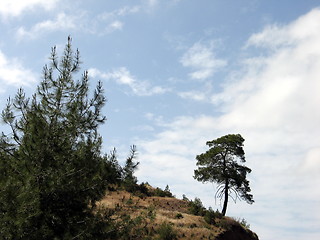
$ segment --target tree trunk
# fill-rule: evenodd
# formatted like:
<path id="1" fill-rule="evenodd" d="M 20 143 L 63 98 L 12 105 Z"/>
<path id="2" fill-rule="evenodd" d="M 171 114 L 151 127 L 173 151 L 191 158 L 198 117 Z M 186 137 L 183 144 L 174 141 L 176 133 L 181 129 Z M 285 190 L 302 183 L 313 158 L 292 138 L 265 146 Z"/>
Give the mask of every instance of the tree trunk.
<path id="1" fill-rule="evenodd" d="M 225 187 L 224 198 L 224 202 L 222 211 L 222 215 L 225 216 L 227 208 L 228 200 L 229 193 L 228 195 L 229 187 L 229 182 L 227 178 L 226 180 Z"/>

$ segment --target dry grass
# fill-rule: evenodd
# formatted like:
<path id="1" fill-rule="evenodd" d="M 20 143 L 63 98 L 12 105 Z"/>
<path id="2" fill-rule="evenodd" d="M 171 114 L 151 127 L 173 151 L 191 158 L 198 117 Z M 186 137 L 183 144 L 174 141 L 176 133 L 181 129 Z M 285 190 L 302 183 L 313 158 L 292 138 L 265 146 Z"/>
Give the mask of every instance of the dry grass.
<path id="1" fill-rule="evenodd" d="M 101 200 L 98 204 L 109 208 L 115 208 L 119 205 L 122 210 L 134 217 L 142 214 L 146 214 L 151 211 L 154 213 L 154 218 L 152 221 L 148 221 L 148 228 L 153 229 L 157 229 L 161 223 L 166 222 L 171 223 L 178 234 L 178 239 L 214 239 L 220 233 L 224 231 L 223 229 L 206 223 L 202 217 L 188 214 L 188 202 L 174 198 L 160 197 L 145 197 L 141 198 L 124 191 L 114 191 L 107 194 L 105 198 Z M 179 214 L 181 218 L 178 218 Z"/>

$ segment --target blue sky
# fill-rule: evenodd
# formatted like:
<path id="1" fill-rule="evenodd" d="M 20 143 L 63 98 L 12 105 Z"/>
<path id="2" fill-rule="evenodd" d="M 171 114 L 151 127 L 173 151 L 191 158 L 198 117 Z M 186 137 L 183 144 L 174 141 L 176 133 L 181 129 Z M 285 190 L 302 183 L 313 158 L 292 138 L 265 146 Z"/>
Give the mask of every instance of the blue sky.
<path id="1" fill-rule="evenodd" d="M 124 1 L 19 0 L 0 0 L 0 108 L 4 107 L 7 98 L 14 95 L 17 89 L 22 86 L 30 96 L 41 79 L 42 68 L 48 61 L 51 47 L 56 45 L 60 53 L 69 35 L 73 36 L 73 48 L 79 48 L 83 60 L 82 70 L 88 70 L 92 80 L 92 88 L 99 79 L 103 82 L 108 102 L 104 110 L 109 121 L 99 130 L 104 139 L 103 148 L 106 153 L 116 146 L 120 158 L 124 159 L 128 153 L 130 145 L 136 144 L 139 152 L 140 169 L 137 173 L 138 179 L 163 188 L 168 184 L 175 195 L 180 198 L 185 194 L 190 198 L 200 197 L 205 205 L 221 210 L 221 204 L 214 201 L 215 185 L 197 183 L 192 177 L 195 166 L 195 156 L 207 150 L 205 142 L 230 133 L 239 133 L 246 139 L 245 146 L 247 165 L 253 170 L 249 177 L 255 202 L 252 206 L 243 202 L 229 203 L 228 215 L 246 219 L 261 239 L 270 240 L 320 239 L 320 192 L 317 187 L 320 183 L 320 107 L 320 10 L 318 1 L 308 0 L 271 0 L 267 1 L 257 0 L 131 0 Z M 8 131 L 2 124 L 1 131 Z"/>

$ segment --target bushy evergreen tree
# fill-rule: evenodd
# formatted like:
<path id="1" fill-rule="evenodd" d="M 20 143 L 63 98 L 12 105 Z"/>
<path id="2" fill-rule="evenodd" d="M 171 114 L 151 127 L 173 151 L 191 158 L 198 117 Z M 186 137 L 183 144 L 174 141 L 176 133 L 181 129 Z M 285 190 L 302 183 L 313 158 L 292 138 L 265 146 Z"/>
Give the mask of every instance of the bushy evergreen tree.
<path id="1" fill-rule="evenodd" d="M 132 147 L 131 145 L 131 150 L 129 156 L 127 157 L 125 165 L 122 170 L 122 181 L 124 186 L 126 190 L 130 192 L 134 192 L 137 186 L 137 178 L 138 177 L 134 176 L 134 172 L 137 170 L 139 163 L 134 161 L 136 157 L 137 151 L 136 147 L 134 144 Z"/>
<path id="2" fill-rule="evenodd" d="M 116 148 L 115 148 L 109 153 L 111 154 L 107 154 L 104 156 L 106 165 L 106 172 L 107 176 L 106 179 L 108 179 L 108 183 L 111 185 L 121 185 L 122 181 L 122 173 L 123 171 L 121 166 L 120 166 L 118 161 Z M 110 186 L 111 189 L 113 189 L 113 186 Z"/>
<path id="3" fill-rule="evenodd" d="M 6 107 L 2 113 L 2 119 L 11 129 L 11 133 L 7 134 L 2 133 L 0 140 L 0 232 L 2 239 L 102 239 L 106 237 L 106 230 L 110 219 L 98 214 L 94 203 L 104 196 L 108 183 L 113 177 L 110 171 L 115 169 L 116 164 L 101 155 L 101 146 L 102 140 L 97 130 L 106 120 L 101 111 L 106 101 L 101 83 L 98 83 L 92 96 L 89 95 L 88 72 L 84 72 L 78 81 L 73 78 L 79 69 L 80 60 L 79 51 L 73 52 L 70 39 L 69 37 L 62 57 L 58 59 L 55 46 L 51 51 L 51 66 L 45 66 L 43 70 L 43 78 L 32 98 L 27 98 L 21 88 L 13 99 L 9 99 Z"/>

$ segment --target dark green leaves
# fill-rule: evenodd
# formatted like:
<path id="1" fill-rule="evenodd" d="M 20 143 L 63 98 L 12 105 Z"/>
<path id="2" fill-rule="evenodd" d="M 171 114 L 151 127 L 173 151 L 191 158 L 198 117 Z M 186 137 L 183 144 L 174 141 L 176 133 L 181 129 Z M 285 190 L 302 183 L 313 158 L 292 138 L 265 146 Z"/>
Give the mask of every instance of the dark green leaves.
<path id="1" fill-rule="evenodd" d="M 103 228 L 98 231 L 97 227 L 106 227 L 103 222 L 99 222 L 94 213 L 98 211 L 95 207 L 95 202 L 103 197 L 107 188 L 111 175 L 107 172 L 114 169 L 101 154 L 101 146 L 102 140 L 97 131 L 98 126 L 104 123 L 106 118 L 102 115 L 101 111 L 106 101 L 101 83 L 99 83 L 91 96 L 89 92 L 87 71 L 79 77 L 79 81 L 74 79 L 79 69 L 80 61 L 78 50 L 74 53 L 71 46 L 71 38 L 70 37 L 61 58 L 57 57 L 56 48 L 52 49 L 50 68 L 46 65 L 43 70 L 43 79 L 38 86 L 37 91 L 30 100 L 26 98 L 24 92 L 20 88 L 13 100 L 9 99 L 6 107 L 2 113 L 2 119 L 11 129 L 11 133 L 7 134 L 2 133 L 0 141 L 0 235 L 6 239 L 87 239 L 83 236 L 96 236 L 90 239 L 105 239 Z M 101 232 L 101 236 L 97 236 L 97 232 Z"/>
<path id="2" fill-rule="evenodd" d="M 216 195 L 219 199 L 225 198 L 225 207 L 228 200 L 228 196 L 231 196 L 236 202 L 236 199 L 243 199 L 249 203 L 253 203 L 253 197 L 249 193 L 251 190 L 249 186 L 249 182 L 246 178 L 247 174 L 251 172 L 251 169 L 241 164 L 245 162 L 245 154 L 243 148 L 243 144 L 244 140 L 240 134 L 230 134 L 211 141 L 207 141 L 207 145 L 211 148 L 205 152 L 196 156 L 198 169 L 194 170 L 194 178 L 202 182 L 214 182 L 218 184 L 218 189 Z"/>

